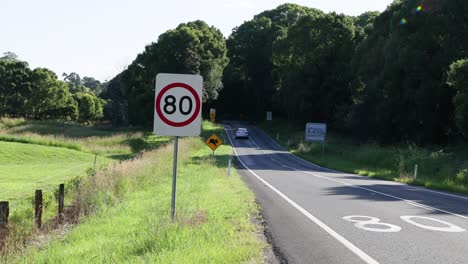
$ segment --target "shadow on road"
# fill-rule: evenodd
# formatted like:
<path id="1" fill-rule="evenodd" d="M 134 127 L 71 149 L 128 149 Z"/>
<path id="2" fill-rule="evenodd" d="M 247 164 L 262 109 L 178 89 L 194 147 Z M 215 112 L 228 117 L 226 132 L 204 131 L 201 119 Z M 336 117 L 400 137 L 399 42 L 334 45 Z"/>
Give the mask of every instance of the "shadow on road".
<path id="1" fill-rule="evenodd" d="M 425 191 L 421 189 L 405 185 L 387 185 L 382 183 L 382 184 L 359 185 L 351 186 L 339 186 L 326 189 L 328 195 L 340 195 L 349 197 L 348 199 L 364 200 L 369 201 L 381 201 L 392 202 L 401 201 L 401 199 L 407 200 L 453 213 L 463 215 L 468 217 L 468 200 L 464 199 Z M 443 211 L 431 210 L 431 214 L 446 214 Z"/>

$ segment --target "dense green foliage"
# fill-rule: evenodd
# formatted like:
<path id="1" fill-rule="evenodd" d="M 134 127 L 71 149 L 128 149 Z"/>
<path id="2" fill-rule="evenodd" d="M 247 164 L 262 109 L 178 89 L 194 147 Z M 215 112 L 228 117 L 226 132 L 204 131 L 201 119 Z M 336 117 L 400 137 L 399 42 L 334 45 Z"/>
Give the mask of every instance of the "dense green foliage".
<path id="1" fill-rule="evenodd" d="M 218 104 L 218 108 L 224 112 L 231 111 L 235 113 L 256 118 L 263 117 L 265 109 L 281 111 L 280 96 L 278 93 L 278 75 L 272 59 L 273 49 L 273 44 L 277 39 L 285 37 L 289 27 L 293 25 L 303 16 L 317 16 L 324 13 L 318 10 L 291 4 L 287 4 L 278 7 L 274 10 L 264 12 L 256 16 L 251 20 L 234 29 L 233 34 L 227 39 L 228 53 L 231 62 L 227 67 L 224 73 L 224 80 L 226 88 L 223 91 L 221 100 Z"/>
<path id="2" fill-rule="evenodd" d="M 448 73 L 448 83 L 454 90 L 456 94 L 453 99 L 454 109 L 454 115 L 455 123 L 460 132 L 464 137 L 468 137 L 468 60 L 460 60 L 452 64 Z"/>
<path id="3" fill-rule="evenodd" d="M 75 120 L 78 115 L 78 111 L 76 103 L 67 88 L 66 84 L 63 82 L 58 80 L 55 74 L 49 70 L 41 68 L 34 69 L 31 78 L 33 88 L 30 95 L 24 95 L 30 97 L 27 104 L 27 109 L 32 110 L 33 116 L 41 119 L 48 118 L 57 118 L 64 117 L 71 120 Z"/>
<path id="4" fill-rule="evenodd" d="M 468 9 L 468 2 L 455 0 L 438 1 L 434 0 L 395 0 L 384 13 L 368 12 L 358 17 L 351 17 L 332 13 L 326 14 L 316 10 L 289 4 L 261 13 L 234 30 L 228 41 L 230 62 L 224 74 L 225 89 L 217 106 L 223 111 L 253 119 L 263 119 L 266 111 L 273 111 L 276 116 L 282 116 L 292 122 L 301 123 L 308 121 L 326 122 L 335 130 L 347 131 L 366 140 L 375 139 L 381 142 L 410 141 L 418 143 L 443 143 L 466 132 L 464 122 L 468 107 L 467 98 L 464 92 L 466 84 L 454 85 L 455 89 L 451 89 L 447 83 L 447 71 L 453 62 L 466 57 L 468 52 L 468 20 L 466 16 Z M 458 76 L 466 76 L 466 72 L 457 67 Z"/>
<path id="5" fill-rule="evenodd" d="M 278 136 L 278 143 L 296 155 L 302 158 L 324 167 L 369 177 L 390 180 L 437 189 L 468 194 L 468 173 L 467 166 L 468 152 L 465 146 L 435 147 L 431 146 L 419 147 L 413 144 L 395 144 L 384 146 L 373 143 L 363 143 L 349 138 L 345 138 L 335 133 L 328 133 L 323 153 L 322 143 L 304 143 L 304 126 L 293 126 L 283 120 L 262 123 L 261 127 L 274 138 Z M 418 164 L 418 171 L 417 178 L 414 178 L 414 165 Z"/>
<path id="6" fill-rule="evenodd" d="M 355 75 L 354 100 L 349 121 L 352 128 L 360 128 L 361 135 L 365 137 L 374 137 L 383 141 L 408 140 L 419 142 L 440 142 L 454 133 L 452 100 L 455 92 L 446 85 L 447 77 L 446 72 L 452 62 L 465 56 L 468 49 L 467 34 L 468 21 L 465 16 L 468 6 L 466 1 L 449 0 L 445 1 L 428 1 L 411 0 L 407 1 L 396 1 L 374 21 L 374 29 L 369 35 L 356 49 L 353 64 Z"/>
<path id="7" fill-rule="evenodd" d="M 45 68 L 38 68 L 31 70 L 26 62 L 20 61 L 14 53 L 10 52 L 6 52 L 0 59 L 0 117 L 7 115 L 19 117 L 18 116 L 36 119 L 54 119 L 75 120 L 79 118 L 82 121 L 96 120 L 103 117 L 103 109 L 104 101 L 98 98 L 96 94 L 102 87 L 100 82 L 88 76 L 82 79 L 87 82 L 82 83 L 78 74 L 73 73 L 65 77 L 65 81 L 60 81 L 55 73 Z M 87 105 L 81 103 L 79 99 L 84 97 L 84 92 L 89 97 L 92 103 Z"/>
<path id="8" fill-rule="evenodd" d="M 178 25 L 176 29 L 170 30 L 159 36 L 158 41 L 147 46 L 144 52 L 138 55 L 131 65 L 120 74 L 110 81 L 105 92 L 103 93 L 103 97 L 112 101 L 104 112 L 116 125 L 126 125 L 131 124 L 148 126 L 152 124 L 154 92 L 154 81 L 157 73 L 199 74 L 203 76 L 204 82 L 203 102 L 209 102 L 218 98 L 219 91 L 223 88 L 222 77 L 223 70 L 228 62 L 226 55 L 226 44 L 221 32 L 217 28 L 209 27 L 204 21 L 196 21 Z"/>
<path id="9" fill-rule="evenodd" d="M 80 93 L 75 94 L 74 97 L 78 105 L 79 115 L 79 120 L 83 121 L 88 120 L 99 119 L 103 117 L 103 100 L 97 97 L 90 93 L 78 92 Z"/>
<path id="10" fill-rule="evenodd" d="M 279 89 L 282 109 L 284 109 L 288 118 L 294 120 L 298 119 L 303 120 L 310 118 L 320 122 L 334 122 L 336 115 L 344 115 L 339 111 L 349 103 L 350 94 L 348 84 L 351 74 L 350 63 L 353 47 L 354 27 L 351 19 L 343 15 L 332 14 L 316 16 L 305 16 L 301 18 L 291 27 L 285 37 L 276 41 L 274 47 L 274 61 L 279 73 Z"/>
<path id="11" fill-rule="evenodd" d="M 468 2 L 457 0 L 395 0 L 383 13 L 368 12 L 356 17 L 322 11 L 294 4 L 283 4 L 272 10 L 265 11 L 235 28 L 226 41 L 219 30 L 201 21 L 184 23 L 158 37 L 158 41 L 147 46 L 126 69 L 106 84 L 89 77 L 80 78 L 76 73 L 64 74 L 72 100 L 54 74 L 38 70 L 34 75 L 43 81 L 31 81 L 32 71 L 12 53 L 6 53 L 0 59 L 0 114 L 91 120 L 103 117 L 111 120 L 114 125 L 151 125 L 153 113 L 154 81 L 157 73 L 165 72 L 201 74 L 204 79 L 204 103 L 217 108 L 218 112 L 252 120 L 263 120 L 266 111 L 273 111 L 275 117 L 284 117 L 291 122 L 302 123 L 311 121 L 328 123 L 331 129 L 346 132 L 364 140 L 374 140 L 385 143 L 409 141 L 424 144 L 445 143 L 467 138 L 468 122 L 466 116 L 468 110 L 466 82 L 458 81 L 466 77 L 466 71 L 459 61 L 468 57 Z M 60 105 L 42 101 L 40 95 L 56 93 Z M 98 94 L 107 101 L 102 110 L 103 101 L 88 97 Z M 36 102 L 28 95 L 38 89 Z M 41 104 L 35 109 L 30 105 Z"/>

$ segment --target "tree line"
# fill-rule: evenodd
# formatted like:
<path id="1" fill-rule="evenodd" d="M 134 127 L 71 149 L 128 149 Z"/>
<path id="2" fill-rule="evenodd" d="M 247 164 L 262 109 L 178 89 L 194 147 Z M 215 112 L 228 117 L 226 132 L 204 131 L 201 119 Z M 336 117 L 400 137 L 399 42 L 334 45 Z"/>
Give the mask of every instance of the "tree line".
<path id="1" fill-rule="evenodd" d="M 154 77 L 157 72 L 201 73 L 205 81 L 204 103 L 217 108 L 219 113 L 229 114 L 233 117 L 254 120 L 263 120 L 267 111 L 273 111 L 274 115 L 299 124 L 310 121 L 327 123 L 333 129 L 362 139 L 386 142 L 410 141 L 420 143 L 443 143 L 455 138 L 468 137 L 468 86 L 467 82 L 468 20 L 466 13 L 468 2 L 456 0 L 396 0 L 382 13 L 369 11 L 357 17 L 325 12 L 316 9 L 288 3 L 259 14 L 235 28 L 226 41 L 217 29 L 201 21 L 186 23 L 161 35 L 157 42 L 149 44 L 129 67 L 110 82 L 103 97 L 111 101 L 112 119 L 119 124 L 151 125 L 153 109 Z"/>
<path id="2" fill-rule="evenodd" d="M 420 143 L 442 143 L 461 135 L 467 135 L 468 111 L 466 97 L 466 83 L 452 80 L 468 78 L 465 67 L 468 48 L 468 18 L 466 14 L 468 2 L 453 0 L 440 1 L 396 0 L 382 13 L 368 12 L 356 17 L 333 13 L 325 14 L 319 10 L 293 5 L 285 5 L 259 14 L 249 21 L 236 28 L 227 41 L 230 62 L 224 73 L 225 87 L 218 107 L 237 110 L 238 114 L 249 115 L 255 113 L 257 119 L 263 118 L 265 111 L 271 111 L 293 122 L 301 123 L 311 121 L 328 123 L 332 128 L 365 139 L 373 139 L 382 142 L 410 141 Z M 239 107 L 238 102 L 246 101 L 246 107 Z"/>
<path id="3" fill-rule="evenodd" d="M 101 112 L 116 126 L 136 125 L 150 127 L 152 123 L 155 75 L 160 72 L 201 74 L 204 79 L 203 109 L 214 106 L 218 109 L 218 114 L 252 120 L 264 120 L 266 111 L 272 111 L 275 117 L 283 117 L 292 123 L 317 122 L 327 123 L 331 129 L 366 140 L 374 140 L 386 143 L 408 141 L 419 143 L 443 143 L 468 137 L 468 37 L 468 2 L 457 0 L 396 0 L 383 12 L 367 12 L 359 16 L 348 16 L 293 4 L 285 4 L 258 14 L 234 29 L 226 40 L 218 29 L 201 21 L 185 23 L 160 35 L 156 42 L 150 43 L 127 68 L 107 83 L 93 86 L 93 80 L 77 80 L 76 76 L 65 76 L 66 86 L 51 73 L 36 74 L 36 78 L 50 82 L 43 85 L 61 91 L 63 105 L 38 108 L 27 116 L 57 116 L 53 113 L 86 113 L 85 109 L 74 111 L 73 105 L 79 108 L 79 100 L 92 104 L 90 98 L 82 99 L 77 94 L 94 96 L 84 86 L 96 92 L 106 103 Z M 0 111 L 11 114 L 26 108 L 17 108 L 19 92 L 28 94 L 16 86 L 0 104 Z M 73 114 L 66 114 L 71 118 L 86 119 Z M 70 110 L 56 111 L 61 108 Z M 19 75 L 23 69 L 19 66 Z M 92 110 L 86 116 L 92 116 Z"/>
<path id="4" fill-rule="evenodd" d="M 6 116 L 19 117 L 23 117 L 31 119 L 61 119 L 71 121 L 82 121 L 80 122 L 100 120 L 103 116 L 103 109 L 105 102 L 97 96 L 102 89 L 103 85 L 97 80 L 91 77 L 84 77 L 82 80 L 77 73 L 63 74 L 64 81 L 59 80 L 57 75 L 49 69 L 43 68 L 30 69 L 27 62 L 19 60 L 16 54 L 6 51 L 0 59 L 0 117 Z"/>
<path id="5" fill-rule="evenodd" d="M 193 74 L 201 74 L 204 80 L 203 103 L 209 103 L 217 99 L 219 94 L 223 87 L 222 77 L 224 69 L 228 63 L 226 43 L 220 30 L 209 26 L 203 20 L 180 24 L 177 28 L 168 31 L 159 36 L 158 41 L 147 45 L 142 53 L 121 73 L 114 78 L 110 80 L 102 96 L 109 101 L 105 112 L 109 113 L 109 117 L 115 125 L 129 125 L 152 126 L 154 109 L 154 85 L 156 74 L 161 72 L 170 73 Z"/>

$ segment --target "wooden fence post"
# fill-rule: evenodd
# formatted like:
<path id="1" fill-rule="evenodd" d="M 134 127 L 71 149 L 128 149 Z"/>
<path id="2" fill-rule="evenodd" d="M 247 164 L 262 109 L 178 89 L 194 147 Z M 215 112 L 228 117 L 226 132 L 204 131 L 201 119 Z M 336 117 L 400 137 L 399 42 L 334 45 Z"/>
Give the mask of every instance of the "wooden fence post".
<path id="1" fill-rule="evenodd" d="M 6 229 L 8 224 L 9 210 L 9 203 L 6 201 L 1 201 L 0 204 L 0 229 Z"/>
<path id="2" fill-rule="evenodd" d="M 81 213 L 81 180 L 78 179 L 77 184 L 77 206 L 76 211 L 77 209 L 78 217 Z"/>
<path id="3" fill-rule="evenodd" d="M 34 216 L 35 224 L 37 228 L 40 228 L 42 224 L 42 217 L 43 203 L 43 199 L 42 190 L 36 190 L 35 193 L 35 212 Z"/>
<path id="4" fill-rule="evenodd" d="M 60 184 L 59 186 L 58 203 L 58 213 L 59 223 L 61 223 L 63 222 L 63 218 L 64 202 L 64 184 Z"/>

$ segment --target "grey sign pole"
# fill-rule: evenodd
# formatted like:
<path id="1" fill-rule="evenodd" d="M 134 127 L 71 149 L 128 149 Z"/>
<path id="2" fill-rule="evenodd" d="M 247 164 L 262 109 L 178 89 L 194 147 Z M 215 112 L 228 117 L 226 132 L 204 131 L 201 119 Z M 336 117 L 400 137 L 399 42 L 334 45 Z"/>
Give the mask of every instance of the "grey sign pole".
<path id="1" fill-rule="evenodd" d="M 177 171 L 178 151 L 178 143 L 179 137 L 177 136 L 175 137 L 174 146 L 174 151 L 173 170 L 172 189 L 171 211 L 171 219 L 174 220 L 175 214 L 176 191 L 176 181 Z"/>

